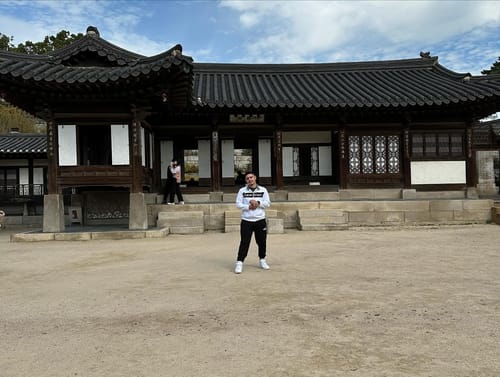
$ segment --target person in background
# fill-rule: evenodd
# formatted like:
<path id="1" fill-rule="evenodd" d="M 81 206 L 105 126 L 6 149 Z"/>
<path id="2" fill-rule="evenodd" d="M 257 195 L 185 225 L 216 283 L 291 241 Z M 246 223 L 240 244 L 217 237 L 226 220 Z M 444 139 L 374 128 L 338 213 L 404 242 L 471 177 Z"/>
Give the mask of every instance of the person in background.
<path id="1" fill-rule="evenodd" d="M 182 193 L 180 188 L 181 178 L 181 167 L 177 164 L 177 160 L 173 159 L 170 164 L 168 168 L 167 177 L 167 184 L 169 188 L 169 199 L 167 204 L 171 205 L 175 204 L 175 196 L 177 196 L 178 204 L 184 205 Z"/>
<path id="2" fill-rule="evenodd" d="M 240 171 L 238 171 L 237 174 L 237 176 L 235 180 L 235 184 L 241 186 L 245 184 L 245 178 L 244 174 Z"/>
<path id="3" fill-rule="evenodd" d="M 242 187 L 237 194 L 236 203 L 237 207 L 242 210 L 242 219 L 240 225 L 240 241 L 234 273 L 239 274 L 243 271 L 243 265 L 244 261 L 247 256 L 251 240 L 252 234 L 254 234 L 258 248 L 259 264 L 262 269 L 269 270 L 270 268 L 266 261 L 266 248 L 267 226 L 265 209 L 269 207 L 271 204 L 267 189 L 257 184 L 257 176 L 251 172 L 247 172 L 245 175 L 246 186 Z"/>

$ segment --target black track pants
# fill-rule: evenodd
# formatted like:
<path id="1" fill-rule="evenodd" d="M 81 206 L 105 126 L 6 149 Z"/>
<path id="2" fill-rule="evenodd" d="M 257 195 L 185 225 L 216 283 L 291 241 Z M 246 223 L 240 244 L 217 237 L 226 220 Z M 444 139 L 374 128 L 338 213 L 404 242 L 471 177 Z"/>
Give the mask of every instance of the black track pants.
<path id="1" fill-rule="evenodd" d="M 244 261 L 248 253 L 252 235 L 254 232 L 256 242 L 258 246 L 258 254 L 260 259 L 264 259 L 266 256 L 266 244 L 267 228 L 267 224 L 265 219 L 253 222 L 242 220 L 240 226 L 240 233 L 241 239 L 239 247 L 237 261 Z"/>

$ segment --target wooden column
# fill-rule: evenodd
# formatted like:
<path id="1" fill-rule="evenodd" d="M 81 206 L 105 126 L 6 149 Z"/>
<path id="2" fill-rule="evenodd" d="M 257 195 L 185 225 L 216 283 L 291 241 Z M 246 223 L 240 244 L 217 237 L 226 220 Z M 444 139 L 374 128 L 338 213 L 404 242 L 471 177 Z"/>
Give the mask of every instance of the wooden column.
<path id="1" fill-rule="evenodd" d="M 141 141 L 141 126 L 139 121 L 134 117 L 129 125 L 130 135 L 130 144 L 132 177 L 131 188 L 131 193 L 142 193 L 142 164 Z"/>
<path id="2" fill-rule="evenodd" d="M 339 175 L 339 185 L 340 189 L 347 189 L 347 174 L 348 152 L 348 148 L 346 138 L 346 128 L 343 124 L 339 131 L 339 149 L 340 157 L 339 155 L 340 161 L 339 166 L 340 170 Z"/>
<path id="3" fill-rule="evenodd" d="M 283 173 L 282 142 L 282 134 L 281 125 L 277 125 L 274 131 L 274 138 L 273 142 L 274 146 L 273 151 L 273 155 L 275 163 L 275 184 L 277 190 L 282 190 L 284 187 Z"/>
<path id="4" fill-rule="evenodd" d="M 48 177 L 47 188 L 48 194 L 58 194 L 59 191 L 57 186 L 58 164 L 58 147 L 57 126 L 53 120 L 47 121 L 47 147 L 48 169 Z"/>
<path id="5" fill-rule="evenodd" d="M 465 136 L 466 138 L 465 142 L 466 154 L 466 187 L 475 187 L 477 183 L 476 164 L 475 154 L 473 150 L 473 128 L 472 121 L 468 121 L 466 125 L 466 132 Z"/>
<path id="6" fill-rule="evenodd" d="M 221 153 L 220 147 L 219 132 L 216 124 L 214 124 L 212 128 L 211 139 L 211 190 L 215 192 L 221 191 L 222 187 L 221 182 L 221 163 L 220 159 Z"/>
<path id="7" fill-rule="evenodd" d="M 402 162 L 401 166 L 403 175 L 403 188 L 411 188 L 411 175 L 410 140 L 410 128 L 409 119 L 403 123 L 404 130 L 403 128 L 403 141 L 402 158 Z"/>

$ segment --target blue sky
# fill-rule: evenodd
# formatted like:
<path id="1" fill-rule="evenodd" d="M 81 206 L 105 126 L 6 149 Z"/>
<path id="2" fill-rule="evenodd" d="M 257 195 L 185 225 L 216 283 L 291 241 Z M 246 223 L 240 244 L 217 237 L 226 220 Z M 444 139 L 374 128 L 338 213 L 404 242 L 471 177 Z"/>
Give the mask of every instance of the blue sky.
<path id="1" fill-rule="evenodd" d="M 420 51 L 430 51 L 432 56 L 439 56 L 439 62 L 453 71 L 478 75 L 484 69 L 489 69 L 500 55 L 500 1 L 355 1 L 301 1 L 297 0 L 279 1 L 221 1 L 111 0 L 19 0 L 0 0 L 0 33 L 14 37 L 14 45 L 29 40 L 36 42 L 63 29 L 74 33 L 85 32 L 88 25 L 96 26 L 103 38 L 123 48 L 148 56 L 163 52 L 178 43 L 182 44 L 184 53 L 193 57 L 196 62 L 239 63 L 275 63 L 342 62 L 417 58 Z"/>

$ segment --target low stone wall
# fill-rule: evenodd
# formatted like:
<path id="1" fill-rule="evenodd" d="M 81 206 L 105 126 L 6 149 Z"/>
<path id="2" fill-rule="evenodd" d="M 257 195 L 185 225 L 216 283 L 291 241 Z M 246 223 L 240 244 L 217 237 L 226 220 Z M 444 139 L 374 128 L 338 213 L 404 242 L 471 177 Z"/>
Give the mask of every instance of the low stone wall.
<path id="1" fill-rule="evenodd" d="M 493 201 L 489 199 L 462 199 L 442 200 L 382 200 L 338 201 L 295 202 L 289 201 L 273 202 L 271 208 L 279 212 L 285 229 L 298 229 L 298 210 L 340 210 L 346 214 L 348 226 L 374 226 L 407 225 L 457 224 L 486 223 L 492 221 L 492 213 Z M 205 231 L 225 231 L 225 211 L 235 211 L 235 203 L 220 203 L 188 204 L 182 206 L 148 205 L 148 218 L 150 227 L 156 226 L 159 212 L 180 211 L 203 211 Z"/>

